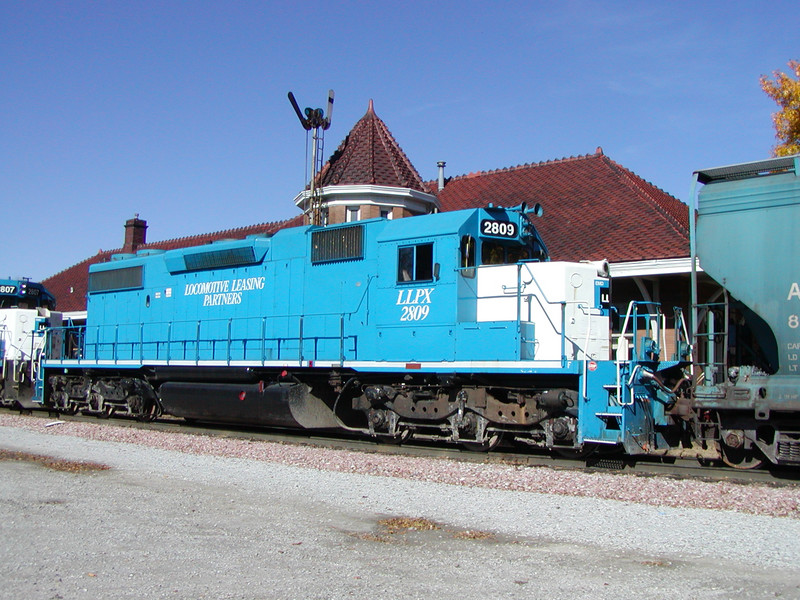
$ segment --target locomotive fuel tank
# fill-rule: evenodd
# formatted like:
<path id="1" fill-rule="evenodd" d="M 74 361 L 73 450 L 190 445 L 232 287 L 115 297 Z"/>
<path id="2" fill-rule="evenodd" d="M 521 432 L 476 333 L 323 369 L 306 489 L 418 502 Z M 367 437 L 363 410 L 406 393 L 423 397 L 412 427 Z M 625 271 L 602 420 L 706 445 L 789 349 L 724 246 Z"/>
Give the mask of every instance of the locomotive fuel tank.
<path id="1" fill-rule="evenodd" d="M 309 386 L 294 382 L 280 382 L 268 384 L 261 381 L 256 383 L 168 382 L 160 387 L 160 400 L 165 411 L 172 415 L 198 421 L 217 421 L 253 425 L 265 425 L 307 429 L 338 428 L 341 424 L 320 400 L 314 397 Z"/>

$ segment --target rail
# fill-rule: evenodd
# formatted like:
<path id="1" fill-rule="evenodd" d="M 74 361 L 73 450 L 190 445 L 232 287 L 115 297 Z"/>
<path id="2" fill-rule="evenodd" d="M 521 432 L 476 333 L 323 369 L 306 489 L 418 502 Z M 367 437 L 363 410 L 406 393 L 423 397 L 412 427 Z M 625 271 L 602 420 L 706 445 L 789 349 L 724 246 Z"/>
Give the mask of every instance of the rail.
<path id="1" fill-rule="evenodd" d="M 362 312 L 374 277 L 370 276 L 354 309 L 348 312 L 321 313 L 310 315 L 291 315 L 205 319 L 167 320 L 159 322 L 140 322 L 123 324 L 66 326 L 51 329 L 52 334 L 47 338 L 45 360 L 65 360 L 110 361 L 114 363 L 154 361 L 169 363 L 175 361 L 199 363 L 203 361 L 224 362 L 244 361 L 265 364 L 270 361 L 297 360 L 301 362 L 322 360 L 342 363 L 346 360 L 355 360 L 358 355 L 358 336 L 346 333 L 346 322 Z M 338 329 L 338 334 L 330 334 Z"/>
<path id="2" fill-rule="evenodd" d="M 592 309 L 584 302 L 579 301 L 571 302 L 563 300 L 550 300 L 535 276 L 531 271 L 528 263 L 517 263 L 517 289 L 503 287 L 504 292 L 517 294 L 517 318 L 518 322 L 522 321 L 521 309 L 523 300 L 527 302 L 536 301 L 549 325 L 552 331 L 560 337 L 560 352 L 562 365 L 566 365 L 567 360 L 566 349 L 567 341 L 571 342 L 583 355 L 584 368 L 588 360 L 586 351 L 591 333 L 591 317 L 587 319 L 587 328 L 584 338 L 583 347 L 577 339 L 568 338 L 566 331 L 566 306 L 573 304 L 588 317 L 592 316 Z M 550 311 L 547 310 L 546 306 L 558 306 L 560 314 L 560 324 L 556 324 L 551 317 Z M 531 285 L 535 286 L 536 292 L 525 292 L 526 288 Z M 528 276 L 524 281 L 522 276 L 523 267 Z"/>

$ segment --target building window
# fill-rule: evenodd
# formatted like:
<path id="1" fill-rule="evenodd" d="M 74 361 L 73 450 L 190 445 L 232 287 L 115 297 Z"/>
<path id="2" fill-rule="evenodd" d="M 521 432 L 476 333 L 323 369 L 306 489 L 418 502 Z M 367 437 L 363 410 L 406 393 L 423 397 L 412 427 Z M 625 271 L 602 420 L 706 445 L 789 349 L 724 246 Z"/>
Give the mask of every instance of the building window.
<path id="1" fill-rule="evenodd" d="M 348 206 L 346 209 L 346 222 L 355 222 L 360 220 L 360 207 L 356 207 Z"/>
<path id="2" fill-rule="evenodd" d="M 380 211 L 380 217 L 383 218 L 390 220 L 393 218 L 393 212 L 391 208 L 382 208 Z"/>
<path id="3" fill-rule="evenodd" d="M 398 282 L 432 281 L 434 277 L 433 258 L 433 243 L 429 243 L 412 246 L 407 246 L 398 248 L 398 273 L 397 278 Z"/>

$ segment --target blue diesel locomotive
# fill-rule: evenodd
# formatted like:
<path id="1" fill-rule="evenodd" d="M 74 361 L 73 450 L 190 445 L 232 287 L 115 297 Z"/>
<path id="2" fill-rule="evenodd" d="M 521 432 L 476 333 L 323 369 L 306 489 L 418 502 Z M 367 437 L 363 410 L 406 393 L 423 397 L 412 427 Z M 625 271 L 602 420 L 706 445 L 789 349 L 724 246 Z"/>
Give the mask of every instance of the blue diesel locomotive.
<path id="1" fill-rule="evenodd" d="M 662 319 L 633 303 L 625 317 L 626 336 L 612 360 L 610 344 L 610 296 L 607 264 L 552 262 L 532 220 L 540 207 L 491 207 L 394 220 L 377 219 L 324 227 L 308 226 L 284 229 L 274 234 L 168 251 L 145 250 L 90 267 L 87 324 L 56 336 L 44 366 L 43 404 L 54 409 L 107 415 L 122 413 L 149 420 L 162 412 L 187 419 L 314 429 L 346 429 L 396 441 L 413 437 L 454 442 L 489 449 L 503 437 L 532 446 L 575 452 L 599 445 L 622 447 L 631 454 L 672 452 L 686 425 L 670 415 L 688 358 L 688 344 L 676 344 L 682 351 L 669 362 L 658 360 L 665 330 Z"/>
<path id="2" fill-rule="evenodd" d="M 41 284 L 25 279 L 0 279 L 0 406 L 12 407 L 18 404 L 29 404 L 34 392 L 34 385 L 38 378 L 38 369 L 45 341 L 45 328 L 52 325 L 61 326 L 60 316 L 50 312 L 55 309 L 55 299 Z"/>

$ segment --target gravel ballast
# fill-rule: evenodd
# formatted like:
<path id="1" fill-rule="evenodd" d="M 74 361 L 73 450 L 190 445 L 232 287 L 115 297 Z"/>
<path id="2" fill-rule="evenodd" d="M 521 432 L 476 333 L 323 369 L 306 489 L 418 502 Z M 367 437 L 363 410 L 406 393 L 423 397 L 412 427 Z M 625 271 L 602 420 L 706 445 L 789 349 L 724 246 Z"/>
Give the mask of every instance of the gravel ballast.
<path id="1" fill-rule="evenodd" d="M 7 573 L 0 597 L 57 598 L 135 597 L 172 598 L 418 598 L 434 594 L 465 598 L 505 597 L 516 598 L 656 598 L 800 597 L 800 520 L 798 487 L 684 481 L 406 457 L 132 429 L 108 424 L 66 423 L 50 426 L 46 419 L 0 414 L 0 449 L 110 467 L 58 471 L 33 460 L 2 460 L 0 486 L 0 557 Z"/>

